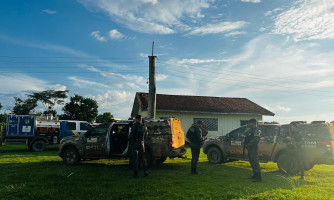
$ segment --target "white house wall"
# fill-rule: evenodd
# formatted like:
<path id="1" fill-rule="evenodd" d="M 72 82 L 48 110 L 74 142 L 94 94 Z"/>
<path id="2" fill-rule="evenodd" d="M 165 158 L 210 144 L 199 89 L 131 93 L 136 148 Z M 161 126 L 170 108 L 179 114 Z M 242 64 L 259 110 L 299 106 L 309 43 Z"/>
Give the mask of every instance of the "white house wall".
<path id="1" fill-rule="evenodd" d="M 180 119 L 184 132 L 186 133 L 189 128 L 192 124 L 194 118 L 218 118 L 218 131 L 209 131 L 209 136 L 221 135 L 225 135 L 226 134 L 232 130 L 237 128 L 240 127 L 240 120 L 248 120 L 252 118 L 254 118 L 258 120 L 262 120 L 262 115 L 237 114 L 211 114 L 189 113 L 185 113 L 167 112 L 157 111 L 157 115 L 156 117 L 157 119 L 163 117 L 174 117 Z M 145 111 L 141 113 L 143 117 L 148 115 L 146 111 Z"/>

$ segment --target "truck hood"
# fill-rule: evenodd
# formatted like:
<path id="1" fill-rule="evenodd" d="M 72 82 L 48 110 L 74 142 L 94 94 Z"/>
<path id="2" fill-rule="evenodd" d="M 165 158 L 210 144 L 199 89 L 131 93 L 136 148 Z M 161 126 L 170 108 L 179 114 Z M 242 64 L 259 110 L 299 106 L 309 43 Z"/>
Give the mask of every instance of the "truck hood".
<path id="1" fill-rule="evenodd" d="M 75 139 L 79 140 L 85 137 L 84 135 L 77 135 L 79 136 L 74 135 L 72 136 L 65 137 L 59 142 L 62 143 L 63 143 L 70 140 L 73 141 L 77 140 Z"/>

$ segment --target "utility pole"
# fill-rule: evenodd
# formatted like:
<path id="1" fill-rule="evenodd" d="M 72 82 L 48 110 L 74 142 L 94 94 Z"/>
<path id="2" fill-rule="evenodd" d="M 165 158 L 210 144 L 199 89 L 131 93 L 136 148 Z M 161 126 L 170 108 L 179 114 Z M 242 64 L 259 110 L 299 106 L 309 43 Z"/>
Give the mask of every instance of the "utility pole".
<path id="1" fill-rule="evenodd" d="M 155 119 L 156 115 L 156 76 L 155 61 L 156 55 L 155 57 L 153 53 L 154 49 L 154 40 L 152 43 L 152 55 L 147 57 L 149 58 L 149 86 L 148 105 L 148 118 L 153 119 Z"/>

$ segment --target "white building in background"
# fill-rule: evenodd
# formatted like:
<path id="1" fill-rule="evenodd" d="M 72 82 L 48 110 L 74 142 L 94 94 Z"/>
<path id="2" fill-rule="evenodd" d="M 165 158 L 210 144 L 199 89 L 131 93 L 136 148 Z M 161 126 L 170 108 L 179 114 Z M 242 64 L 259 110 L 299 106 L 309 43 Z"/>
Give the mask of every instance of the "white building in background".
<path id="1" fill-rule="evenodd" d="M 230 98 L 220 97 L 198 96 L 174 95 L 157 94 L 156 111 L 156 118 L 176 117 L 176 118 L 180 119 L 185 133 L 191 125 L 198 120 L 200 120 L 204 123 L 204 127 L 208 130 L 210 136 L 227 134 L 226 133 L 245 124 L 247 120 L 254 118 L 261 121 L 263 115 L 274 116 L 272 112 L 245 98 Z M 133 117 L 139 114 L 143 117 L 148 117 L 148 93 L 141 93 L 137 92 L 135 97 L 131 115 Z"/>

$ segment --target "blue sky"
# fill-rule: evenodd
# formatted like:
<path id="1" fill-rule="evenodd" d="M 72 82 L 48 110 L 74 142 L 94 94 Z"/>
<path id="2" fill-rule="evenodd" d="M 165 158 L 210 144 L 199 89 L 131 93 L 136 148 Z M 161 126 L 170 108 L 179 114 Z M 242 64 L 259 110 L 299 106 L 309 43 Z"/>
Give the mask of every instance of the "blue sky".
<path id="1" fill-rule="evenodd" d="M 135 92 L 147 92 L 148 60 L 153 39 L 155 43 L 154 53 L 157 57 L 157 93 L 215 96 L 224 97 L 245 97 L 276 113 L 276 117 L 265 117 L 266 120 L 273 120 L 285 123 L 294 120 L 321 120 L 334 121 L 334 79 L 334 1 L 314 0 L 188 0 L 80 0 L 76 1 L 62 0 L 52 1 L 32 0 L 28 1 L 12 0 L 0 2 L 0 101 L 6 109 L 11 109 L 14 103 L 13 96 L 25 98 L 25 94 L 48 89 L 69 89 L 71 97 L 74 93 L 98 100 L 100 114 L 107 111 L 122 119 L 130 115 Z M 40 105 L 36 110 L 42 110 Z"/>

